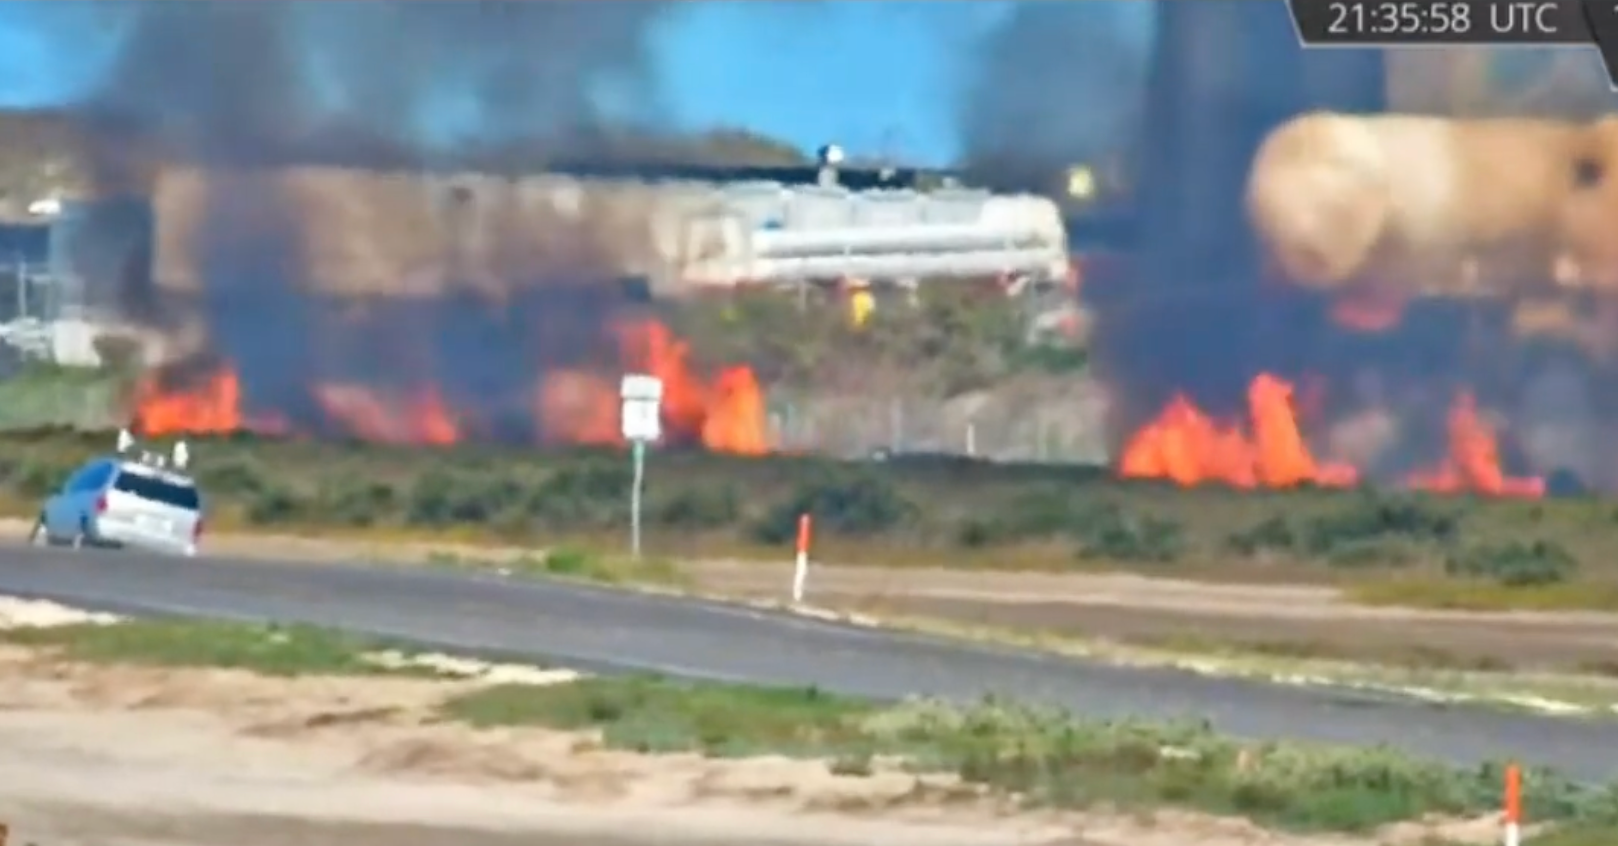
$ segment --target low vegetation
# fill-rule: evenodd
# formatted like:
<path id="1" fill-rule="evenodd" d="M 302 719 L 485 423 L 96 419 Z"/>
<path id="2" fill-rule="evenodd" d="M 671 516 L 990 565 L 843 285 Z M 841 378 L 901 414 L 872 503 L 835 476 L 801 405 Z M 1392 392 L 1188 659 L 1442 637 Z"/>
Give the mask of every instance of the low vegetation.
<path id="1" fill-rule="evenodd" d="M 890 771 L 957 775 L 959 782 L 917 781 L 916 799 L 944 799 L 986 791 L 1012 795 L 1028 805 L 1073 808 L 1101 805 L 1127 810 L 1179 807 L 1247 817 L 1262 825 L 1285 829 L 1359 832 L 1406 820 L 1486 815 L 1498 806 L 1502 772 L 1498 764 L 1462 769 L 1420 760 L 1388 747 L 1364 749 L 1283 742 L 1252 743 L 1221 736 L 1208 725 L 1087 720 L 1062 711 L 991 699 L 968 708 L 924 699 L 890 705 L 840 696 L 819 689 L 692 683 L 642 676 L 614 676 L 544 686 L 492 685 L 452 694 L 441 705 L 442 716 L 480 728 L 530 726 L 597 733 L 607 747 L 646 753 L 692 752 L 712 757 L 778 755 L 825 760 L 832 771 L 850 777 Z M 1 632 L 3 641 L 59 650 L 68 660 L 181 667 L 223 667 L 280 676 L 398 673 L 370 659 L 380 644 L 316 628 L 170 620 L 82 624 Z M 1606 845 L 1618 818 L 1618 792 L 1574 783 L 1549 770 L 1525 774 L 1525 814 L 1535 822 L 1560 824 L 1540 841 L 1562 846 Z"/>
<path id="2" fill-rule="evenodd" d="M 195 620 L 130 620 L 113 623 L 89 622 L 58 626 L 0 629 L 0 642 L 54 649 L 65 659 L 87 663 L 177 667 L 235 669 L 275 676 L 376 674 L 405 672 L 368 659 L 366 655 L 388 648 L 383 642 L 307 625 L 249 624 Z"/>
<path id="3" fill-rule="evenodd" d="M 28 362 L 5 374 L 0 381 L 0 430 L 61 425 L 85 427 L 117 426 L 123 416 L 116 411 L 126 400 L 133 381 L 126 372 L 115 368 L 75 368 Z"/>
<path id="4" fill-rule="evenodd" d="M 644 752 L 696 752 L 711 756 L 782 754 L 824 758 L 841 774 L 865 774 L 884 767 L 959 774 L 962 783 L 1011 792 L 1036 805 L 1079 807 L 1102 804 L 1133 810 L 1172 805 L 1247 817 L 1271 827 L 1362 832 L 1395 822 L 1436 815 L 1475 816 L 1498 808 L 1503 772 L 1495 765 L 1463 770 L 1417 760 L 1388 748 L 1363 749 L 1284 743 L 1242 743 L 1218 734 L 1205 724 L 1170 725 L 1084 720 L 1064 712 L 990 700 L 967 709 L 928 700 L 885 706 L 839 697 L 814 688 L 786 689 L 688 684 L 655 678 L 597 678 L 553 687 L 497 686 L 461 695 L 445 704 L 446 714 L 479 726 L 529 725 L 598 730 L 607 746 Z M 1618 794 L 1579 787 L 1548 771 L 1525 777 L 1525 815 L 1539 821 L 1573 821 L 1588 827 L 1618 819 Z"/>
<path id="5" fill-rule="evenodd" d="M 889 295 L 862 327 L 851 326 L 839 292 L 813 291 L 805 303 L 773 292 L 736 295 L 717 306 L 703 301 L 667 306 L 667 318 L 700 359 L 717 364 L 746 361 L 765 383 L 782 390 L 810 392 L 856 388 L 869 393 L 881 382 L 920 396 L 945 397 L 996 387 L 1016 378 L 1054 375 L 1070 378 L 1088 363 L 1085 350 L 1030 331 L 1035 308 L 1028 300 L 1012 298 L 997 289 L 922 284 L 913 301 L 892 302 L 901 295 Z"/>
<path id="6" fill-rule="evenodd" d="M 1476 607 L 1618 607 L 1618 504 L 1589 500 L 1508 501 L 1381 492 L 1308 490 L 1236 495 L 1220 489 L 1182 490 L 1154 483 L 1120 483 L 1098 468 L 993 465 L 961 459 L 905 459 L 856 465 L 801 456 L 755 460 L 669 450 L 650 457 L 644 515 L 647 548 L 660 557 L 701 554 L 780 557 L 791 547 L 800 513 L 814 516 L 816 555 L 823 560 L 1017 569 L 1127 568 L 1188 577 L 1346 583 L 1369 601 Z M 195 442 L 196 470 L 208 494 L 211 524 L 271 530 L 384 533 L 469 538 L 548 548 L 621 548 L 629 528 L 630 465 L 625 455 L 609 450 L 413 449 L 342 443 L 278 442 L 242 436 Z M 106 450 L 112 435 L 42 430 L 0 435 L 0 494 L 16 508 L 30 508 L 85 457 Z M 566 569 L 566 555 L 534 562 L 537 569 Z M 619 580 L 614 574 L 579 573 L 595 580 Z"/>

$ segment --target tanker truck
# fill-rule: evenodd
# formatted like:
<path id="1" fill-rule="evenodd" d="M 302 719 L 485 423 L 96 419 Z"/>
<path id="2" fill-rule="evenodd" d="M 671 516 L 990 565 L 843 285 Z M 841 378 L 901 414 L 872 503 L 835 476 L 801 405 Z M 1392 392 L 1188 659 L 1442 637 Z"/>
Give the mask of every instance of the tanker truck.
<path id="1" fill-rule="evenodd" d="M 823 178 L 809 183 L 766 178 L 714 179 L 550 172 L 514 178 L 483 174 L 396 172 L 320 167 L 231 170 L 180 166 L 165 168 L 155 180 L 153 277 L 158 289 L 200 291 L 199 249 L 210 231 L 291 225 L 305 282 L 330 295 L 430 295 L 450 284 L 497 287 L 523 284 L 526 268 L 545 262 L 589 269 L 595 275 L 643 277 L 660 297 L 747 286 L 786 286 L 851 278 L 877 283 L 917 280 L 1014 279 L 1056 282 L 1067 275 L 1067 238 L 1056 204 L 1034 195 L 1005 195 L 961 187 L 893 187 L 890 180 L 861 185 Z"/>

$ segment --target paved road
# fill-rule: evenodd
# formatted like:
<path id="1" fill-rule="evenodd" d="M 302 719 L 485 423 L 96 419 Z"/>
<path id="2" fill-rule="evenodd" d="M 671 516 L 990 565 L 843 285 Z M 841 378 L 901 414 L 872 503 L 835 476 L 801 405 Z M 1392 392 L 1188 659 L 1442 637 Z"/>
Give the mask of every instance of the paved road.
<path id="1" fill-rule="evenodd" d="M 708 679 L 817 685 L 844 693 L 886 698 L 918 693 L 972 699 L 993 693 L 1059 704 L 1092 716 L 1207 719 L 1223 730 L 1249 737 L 1293 737 L 1356 743 L 1382 742 L 1464 764 L 1505 757 L 1558 766 L 1579 778 L 1605 780 L 1618 772 L 1618 721 L 1577 721 L 1473 709 L 1451 708 L 1350 692 L 1281 687 L 1158 669 L 1111 667 L 1029 651 L 854 627 L 711 602 L 644 595 L 563 583 L 372 566 L 213 559 L 191 560 L 124 554 L 0 548 L 0 592 L 130 612 L 300 622 L 333 626 L 477 653 L 545 659 L 588 670 L 637 669 Z"/>

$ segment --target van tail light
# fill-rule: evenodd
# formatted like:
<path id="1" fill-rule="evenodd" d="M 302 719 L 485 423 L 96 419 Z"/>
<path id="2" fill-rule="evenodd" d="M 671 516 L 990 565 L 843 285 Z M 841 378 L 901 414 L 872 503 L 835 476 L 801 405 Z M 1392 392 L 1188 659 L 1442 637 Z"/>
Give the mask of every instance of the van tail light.
<path id="1" fill-rule="evenodd" d="M 95 510 L 97 514 L 102 514 L 106 512 L 108 507 L 107 496 L 104 494 L 98 497 L 95 503 Z"/>
<path id="2" fill-rule="evenodd" d="M 203 534 L 204 528 L 204 522 L 203 518 L 199 516 L 194 524 L 193 531 L 193 543 L 199 543 Z"/>

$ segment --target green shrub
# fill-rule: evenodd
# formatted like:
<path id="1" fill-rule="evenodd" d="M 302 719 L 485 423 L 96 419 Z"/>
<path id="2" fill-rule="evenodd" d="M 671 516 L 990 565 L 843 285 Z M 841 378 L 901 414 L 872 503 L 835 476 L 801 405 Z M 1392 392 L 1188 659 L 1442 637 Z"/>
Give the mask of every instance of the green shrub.
<path id="1" fill-rule="evenodd" d="M 1298 551 L 1302 545 L 1290 522 L 1281 516 L 1272 516 L 1248 528 L 1232 533 L 1226 538 L 1225 545 L 1228 549 L 1239 554 L 1253 556 L 1270 552 L 1289 553 Z"/>
<path id="2" fill-rule="evenodd" d="M 400 507 L 399 497 L 393 486 L 382 482 L 342 481 L 323 488 L 319 497 L 321 518 L 337 525 L 357 527 L 371 526 L 386 521 L 395 516 Z"/>
<path id="3" fill-rule="evenodd" d="M 198 466 L 196 476 L 203 489 L 211 495 L 223 497 L 252 497 L 262 491 L 270 484 L 261 465 L 254 461 L 232 458 L 217 463 L 205 462 Z"/>
<path id="4" fill-rule="evenodd" d="M 1014 541 L 1015 536 L 1007 532 L 1004 523 L 991 519 L 968 517 L 958 524 L 954 532 L 954 544 L 969 549 L 981 549 L 1004 544 Z"/>
<path id="5" fill-rule="evenodd" d="M 541 527 L 554 530 L 603 529 L 621 526 L 628 522 L 633 481 L 632 469 L 623 462 L 591 461 L 580 465 L 562 468 L 535 487 L 523 501 L 521 507 L 526 518 Z"/>
<path id="6" fill-rule="evenodd" d="M 1409 546 L 1387 541 L 1368 541 L 1339 546 L 1326 554 L 1325 561 L 1328 566 L 1346 569 L 1366 569 L 1406 567 L 1414 563 L 1417 557 L 1415 553 Z"/>
<path id="7" fill-rule="evenodd" d="M 1082 522 L 1083 506 L 1076 506 L 1069 490 L 1051 486 L 1019 494 L 1003 507 L 986 516 L 966 516 L 955 528 L 955 544 L 969 548 L 977 548 L 1047 539 L 1073 534 L 1076 516 Z"/>
<path id="8" fill-rule="evenodd" d="M 1317 516 L 1305 522 L 1302 533 L 1303 547 L 1313 555 L 1326 555 L 1339 548 L 1358 546 L 1372 541 L 1401 540 L 1417 543 L 1448 543 L 1457 536 L 1460 520 L 1455 513 L 1411 496 L 1368 493 L 1351 505 L 1328 514 Z"/>
<path id="9" fill-rule="evenodd" d="M 1420 545 L 1447 543 L 1457 535 L 1458 519 L 1453 514 L 1410 498 L 1367 494 L 1346 507 L 1299 522 L 1277 514 L 1227 536 L 1223 546 L 1239 555 L 1262 558 L 1269 555 L 1298 556 L 1323 560 L 1328 566 L 1351 569 L 1407 566 L 1417 559 Z"/>
<path id="10" fill-rule="evenodd" d="M 1511 542 L 1495 545 L 1483 545 L 1467 548 L 1449 557 L 1446 562 L 1446 572 L 1452 576 L 1491 579 L 1505 586 L 1522 587 L 1559 583 L 1572 578 L 1580 568 L 1577 559 L 1562 546 L 1552 541 L 1536 540 L 1529 542 Z"/>
<path id="11" fill-rule="evenodd" d="M 1140 563 L 1166 563 L 1179 559 L 1185 548 L 1184 530 L 1179 524 L 1150 515 L 1135 515 L 1112 503 L 1102 503 L 1081 510 L 1076 516 L 1071 528 L 1080 542 L 1079 553 L 1081 557 Z"/>
<path id="12" fill-rule="evenodd" d="M 571 547 L 560 547 L 549 551 L 543 556 L 542 567 L 545 573 L 564 577 L 597 579 L 605 570 L 598 556 L 585 550 Z"/>
<path id="13" fill-rule="evenodd" d="M 19 465 L 9 480 L 12 487 L 25 496 L 31 498 L 45 497 L 60 490 L 73 468 L 50 461 L 27 461 Z"/>
<path id="14" fill-rule="evenodd" d="M 729 485 L 697 487 L 681 490 L 659 503 L 654 510 L 654 519 L 659 523 L 668 527 L 696 530 L 712 530 L 730 526 L 738 520 L 742 512 L 740 498 L 735 488 Z"/>
<path id="15" fill-rule="evenodd" d="M 820 479 L 800 485 L 788 499 L 775 505 L 752 527 L 752 535 L 762 543 L 785 544 L 795 537 L 800 514 L 812 514 L 816 531 L 836 536 L 869 537 L 895 529 L 913 518 L 919 509 L 900 493 L 890 481 L 872 472 L 857 470 L 845 473 L 830 473 Z"/>
<path id="16" fill-rule="evenodd" d="M 244 516 L 250 524 L 261 526 L 269 526 L 289 523 L 298 519 L 306 513 L 305 505 L 294 492 L 286 488 L 267 486 L 254 493 L 248 500 Z"/>
<path id="17" fill-rule="evenodd" d="M 491 522 L 521 501 L 523 489 L 513 479 L 433 470 L 418 478 L 411 488 L 406 507 L 406 521 L 413 525 L 442 526 L 461 524 L 479 524 Z"/>

